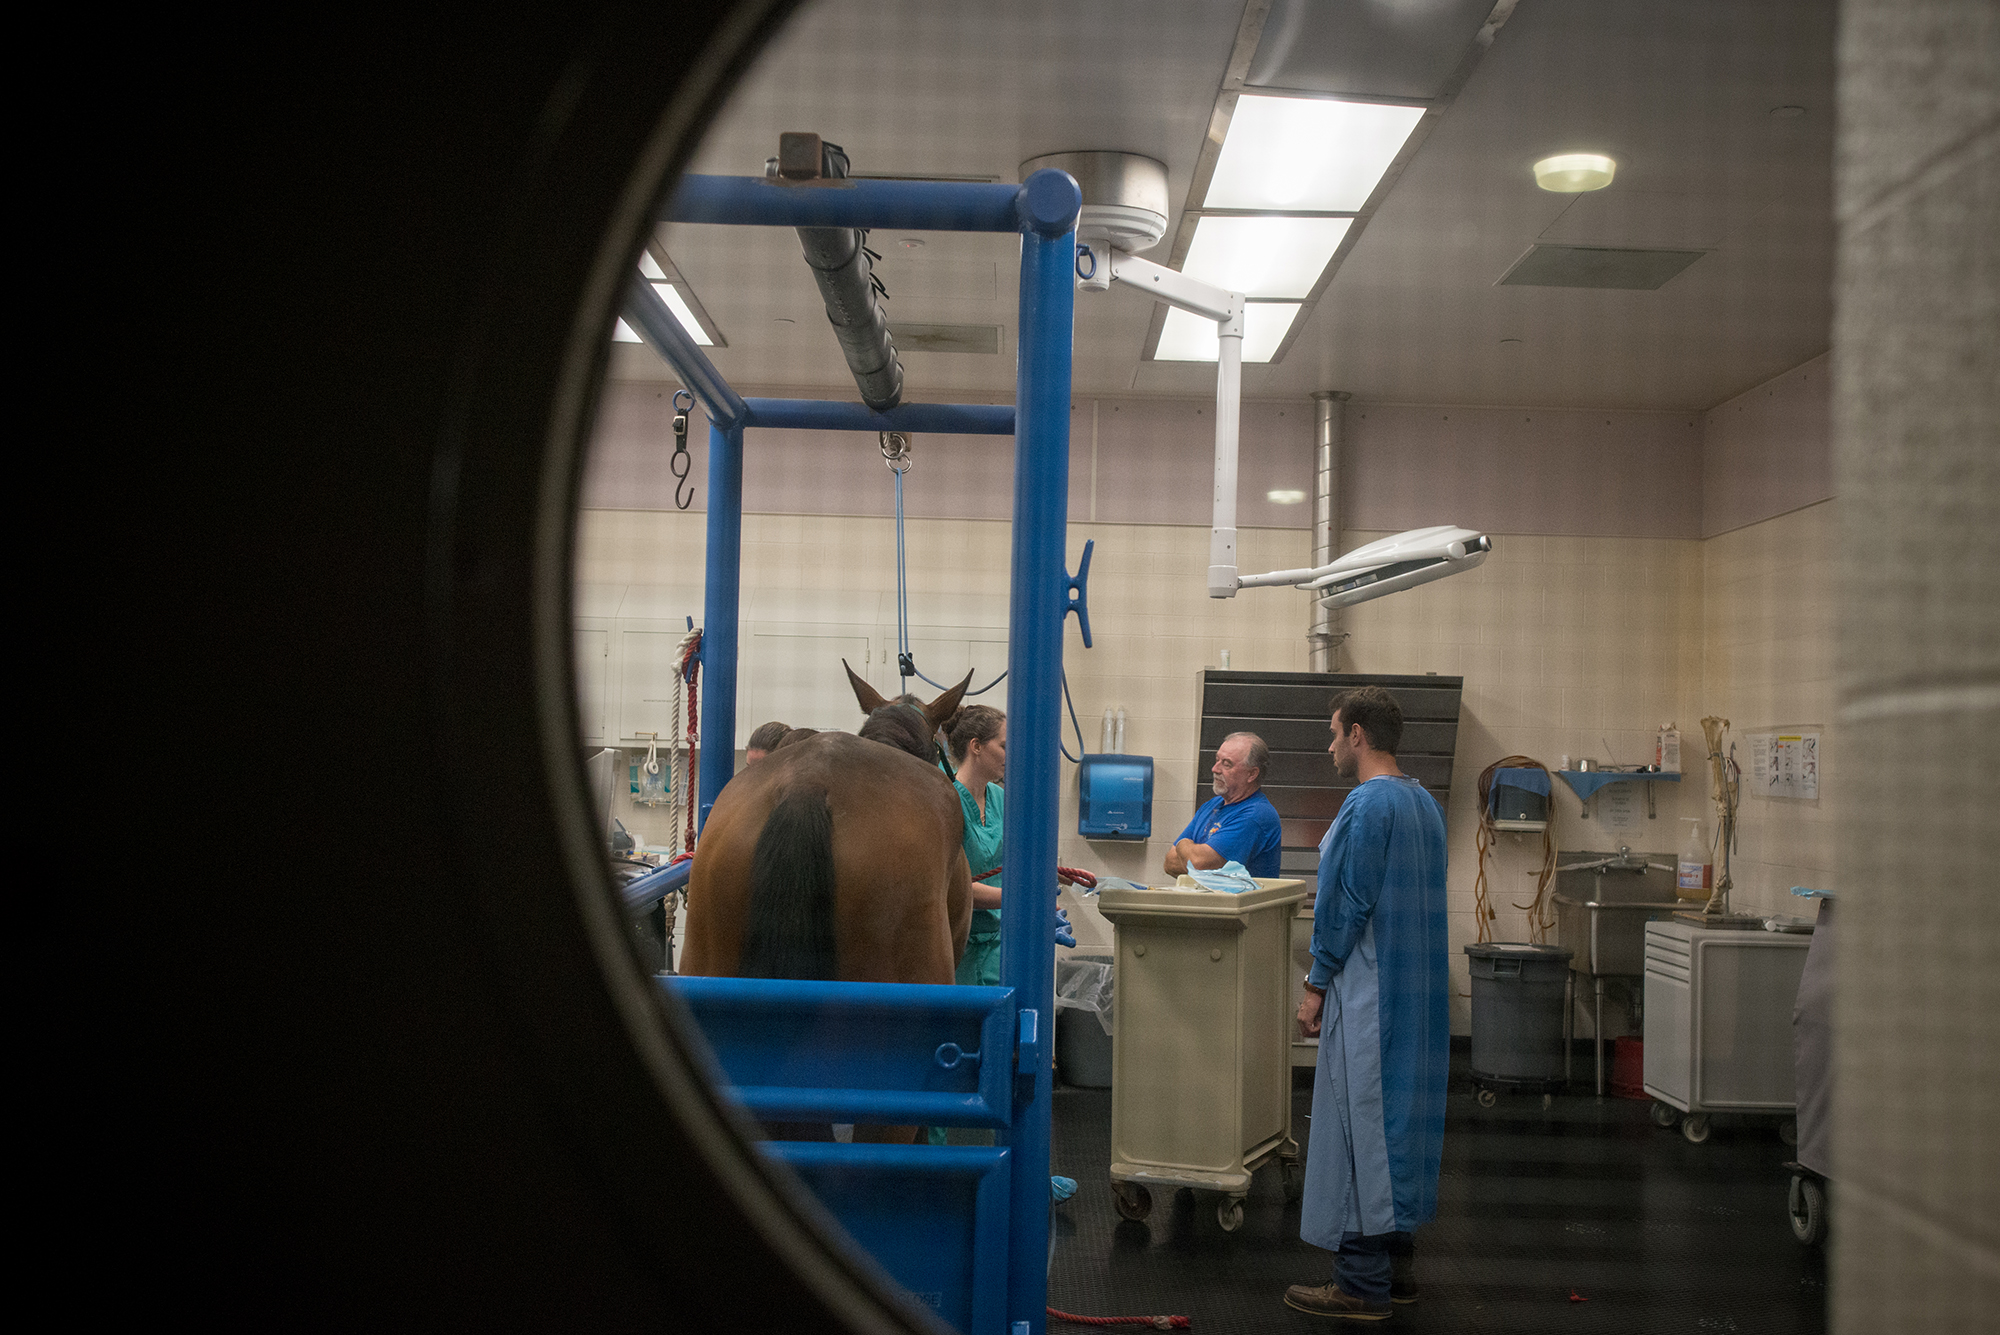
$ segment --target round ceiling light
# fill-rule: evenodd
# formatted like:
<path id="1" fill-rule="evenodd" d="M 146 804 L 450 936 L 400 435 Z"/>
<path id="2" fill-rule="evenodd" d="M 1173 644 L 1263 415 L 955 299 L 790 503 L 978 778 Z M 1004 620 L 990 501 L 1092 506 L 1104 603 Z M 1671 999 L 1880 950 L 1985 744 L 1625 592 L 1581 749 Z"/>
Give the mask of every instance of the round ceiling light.
<path id="1" fill-rule="evenodd" d="M 1533 169 L 1538 185 L 1544 190 L 1560 193 L 1580 193 L 1601 189 L 1611 184 L 1617 164 L 1610 157 L 1596 154 L 1562 154 L 1543 159 L 1534 164 Z"/>

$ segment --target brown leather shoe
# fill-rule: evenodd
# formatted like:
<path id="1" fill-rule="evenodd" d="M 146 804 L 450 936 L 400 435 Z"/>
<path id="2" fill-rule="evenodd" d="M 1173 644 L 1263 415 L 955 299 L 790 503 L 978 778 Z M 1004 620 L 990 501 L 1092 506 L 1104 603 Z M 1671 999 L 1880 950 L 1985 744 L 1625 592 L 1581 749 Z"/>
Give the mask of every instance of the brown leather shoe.
<path id="1" fill-rule="evenodd" d="M 1389 1318 L 1394 1310 L 1389 1302 L 1372 1303 L 1347 1293 L 1335 1284 L 1330 1283 L 1322 1286 L 1295 1285 L 1288 1288 L 1285 1295 L 1286 1305 L 1311 1314 L 1351 1320 L 1377 1321 Z"/>
<path id="2" fill-rule="evenodd" d="M 1391 1303 L 1398 1305 L 1417 1303 L 1419 1295 L 1414 1272 L 1414 1256 L 1392 1257 L 1392 1274 L 1390 1292 Z"/>

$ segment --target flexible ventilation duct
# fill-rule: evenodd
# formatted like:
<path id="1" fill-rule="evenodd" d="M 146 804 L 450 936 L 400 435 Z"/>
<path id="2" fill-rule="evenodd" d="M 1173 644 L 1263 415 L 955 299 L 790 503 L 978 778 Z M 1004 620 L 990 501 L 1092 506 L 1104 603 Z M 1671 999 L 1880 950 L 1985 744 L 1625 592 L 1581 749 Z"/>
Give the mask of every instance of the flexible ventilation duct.
<path id="1" fill-rule="evenodd" d="M 821 292 L 827 314 L 865 405 L 880 412 L 894 407 L 900 402 L 904 374 L 878 299 L 879 283 L 874 277 L 863 231 L 849 228 L 797 228 L 802 250 Z M 788 180 L 845 179 L 848 169 L 847 155 L 839 146 L 823 142 L 816 134 L 782 134 L 778 174 Z"/>

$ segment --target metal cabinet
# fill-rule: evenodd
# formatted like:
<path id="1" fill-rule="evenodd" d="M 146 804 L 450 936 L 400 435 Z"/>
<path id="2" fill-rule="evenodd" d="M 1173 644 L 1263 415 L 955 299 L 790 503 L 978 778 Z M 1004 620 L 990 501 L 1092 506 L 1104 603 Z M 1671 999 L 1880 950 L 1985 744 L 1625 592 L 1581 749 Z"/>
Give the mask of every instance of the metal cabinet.
<path id="1" fill-rule="evenodd" d="M 1795 1110 L 1792 1014 L 1811 939 L 1810 934 L 1708 929 L 1677 920 L 1647 924 L 1645 942 L 1644 1088 L 1656 1101 L 1656 1119 L 1669 1126 L 1681 1112 L 1683 1133 L 1695 1143 L 1707 1138 L 1710 1111 L 1788 1115 Z"/>

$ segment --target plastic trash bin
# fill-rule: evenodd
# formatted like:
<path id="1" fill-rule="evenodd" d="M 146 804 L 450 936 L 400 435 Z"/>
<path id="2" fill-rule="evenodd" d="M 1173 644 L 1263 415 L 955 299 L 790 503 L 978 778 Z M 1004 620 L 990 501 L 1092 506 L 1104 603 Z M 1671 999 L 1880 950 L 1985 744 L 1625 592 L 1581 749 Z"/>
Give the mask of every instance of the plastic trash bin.
<path id="1" fill-rule="evenodd" d="M 1114 978 L 1112 957 L 1077 954 L 1056 959 L 1056 1063 L 1063 1083 L 1080 1088 L 1107 1089 L 1113 1086 L 1113 1024 Z"/>
<path id="2" fill-rule="evenodd" d="M 1115 927 L 1117 988 L 1110 1176 L 1122 1217 L 1142 1220 L 1151 1209 L 1150 1187 L 1190 1187 L 1223 1193 L 1216 1217 L 1224 1230 L 1239 1228 L 1252 1173 L 1275 1158 L 1284 1164 L 1288 1193 L 1298 1190 L 1298 1146 L 1291 1133 L 1291 918 L 1310 890 L 1299 879 L 1258 879 L 1256 889 L 1237 894 L 1208 891 L 1186 877 L 1178 887 L 1106 888 L 1099 893 L 1099 909 Z"/>
<path id="3" fill-rule="evenodd" d="M 1564 1083 L 1564 1014 L 1568 968 L 1573 952 L 1567 947 L 1521 943 L 1479 943 L 1465 946 L 1471 979 L 1471 1072 L 1481 1106 L 1493 1106 L 1501 1090 L 1522 1090 L 1542 1093 L 1545 1108 Z"/>

